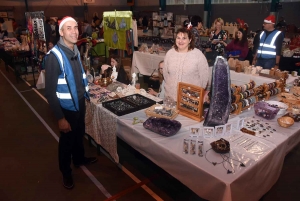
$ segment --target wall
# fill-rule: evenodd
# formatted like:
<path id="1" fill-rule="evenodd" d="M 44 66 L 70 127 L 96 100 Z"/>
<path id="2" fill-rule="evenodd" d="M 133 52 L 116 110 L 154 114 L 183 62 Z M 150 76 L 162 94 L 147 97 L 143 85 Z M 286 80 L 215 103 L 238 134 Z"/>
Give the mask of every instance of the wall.
<path id="1" fill-rule="evenodd" d="M 226 21 L 231 22 L 235 22 L 237 18 L 241 18 L 250 25 L 250 30 L 255 30 L 260 29 L 264 18 L 269 15 L 270 4 L 254 3 L 252 4 L 212 4 L 212 12 L 210 18 L 210 22 L 219 17 L 221 17 Z M 40 1 L 28 0 L 29 11 L 44 11 L 45 15 L 49 17 L 52 16 L 57 16 L 59 17 L 68 15 L 83 19 L 84 17 L 84 7 L 78 5 L 83 0 L 71 0 L 63 1 L 59 0 L 46 1 L 44 0 Z M 91 20 L 94 12 L 98 12 L 100 17 L 104 11 L 120 10 L 130 10 L 130 8 L 125 0 L 116 0 L 102 1 L 96 0 L 97 3 L 101 3 L 103 5 L 89 4 L 88 7 L 88 19 Z M 295 2 L 293 3 L 282 3 L 283 7 L 279 14 L 280 15 L 284 16 L 288 24 L 294 24 L 300 28 L 300 2 Z M 199 15 L 203 18 L 203 5 L 197 5 L 187 5 L 185 11 L 183 5 L 170 5 L 166 7 L 166 11 L 175 13 L 173 15 Z M 134 13 L 136 15 L 146 15 L 151 16 L 151 11 L 159 11 L 159 0 L 150 1 L 146 0 L 135 0 Z M 14 0 L 12 6 L 1 6 L 5 1 L 0 1 L 0 11 L 13 10 L 15 19 L 20 23 L 25 24 L 24 17 L 25 7 L 24 0 L 20 0 L 21 2 Z M 40 6 L 35 6 L 37 2 L 44 3 Z M 57 2 L 63 2 L 60 6 L 52 4 L 57 4 Z M 74 2 L 74 6 L 70 5 Z M 69 3 L 67 6 L 65 2 Z"/>

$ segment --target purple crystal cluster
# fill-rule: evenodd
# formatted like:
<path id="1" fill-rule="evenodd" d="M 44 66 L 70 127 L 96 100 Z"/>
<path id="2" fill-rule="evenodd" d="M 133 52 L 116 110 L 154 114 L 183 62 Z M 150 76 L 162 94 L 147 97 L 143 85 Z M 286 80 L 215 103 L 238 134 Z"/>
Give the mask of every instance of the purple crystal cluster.
<path id="1" fill-rule="evenodd" d="M 209 110 L 207 114 L 203 125 L 206 126 L 210 126 L 212 127 L 220 125 L 225 125 L 227 122 L 229 117 L 231 104 L 231 91 L 230 72 L 228 64 L 225 58 L 218 56 L 213 67 L 212 73 L 211 94 L 211 98 Z"/>
<path id="2" fill-rule="evenodd" d="M 259 116 L 269 120 L 274 119 L 278 112 L 279 112 L 280 108 L 277 107 L 277 108 L 265 102 L 261 101 L 254 104 L 254 106 L 255 114 Z"/>
<path id="3" fill-rule="evenodd" d="M 180 129 L 181 127 L 181 123 L 175 120 L 172 120 L 164 118 L 149 117 L 143 124 L 144 128 L 148 129 L 154 132 L 167 137 L 175 135 Z"/>

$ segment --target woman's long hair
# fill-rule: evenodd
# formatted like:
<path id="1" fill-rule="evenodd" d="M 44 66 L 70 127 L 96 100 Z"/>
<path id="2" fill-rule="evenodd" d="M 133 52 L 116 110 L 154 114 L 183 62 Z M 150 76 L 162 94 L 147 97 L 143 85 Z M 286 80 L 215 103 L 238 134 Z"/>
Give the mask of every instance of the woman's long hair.
<path id="1" fill-rule="evenodd" d="M 240 41 L 238 38 L 237 33 L 235 39 L 234 40 L 234 44 L 240 43 L 238 44 L 243 45 L 246 43 L 248 43 L 247 39 L 247 35 L 244 29 L 240 28 L 237 30 L 240 31 L 242 34 L 242 38 Z"/>
<path id="2" fill-rule="evenodd" d="M 221 31 L 223 26 L 224 26 L 224 20 L 222 18 L 219 18 L 215 19 L 215 20 L 212 26 L 211 30 L 215 31 L 216 29 L 215 23 L 216 24 L 218 21 L 221 25 Z"/>
<path id="3" fill-rule="evenodd" d="M 109 60 L 110 62 L 112 58 L 113 59 L 117 62 L 116 68 L 116 70 L 118 73 L 121 66 L 122 66 L 121 59 L 118 55 L 116 55 L 112 54 L 113 55 L 110 55 Z"/>

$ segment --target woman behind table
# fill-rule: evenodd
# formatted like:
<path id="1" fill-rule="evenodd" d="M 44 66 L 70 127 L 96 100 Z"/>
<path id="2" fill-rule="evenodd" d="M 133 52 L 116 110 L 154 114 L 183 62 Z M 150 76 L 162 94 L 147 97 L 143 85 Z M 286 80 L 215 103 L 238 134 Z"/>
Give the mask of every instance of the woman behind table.
<path id="1" fill-rule="evenodd" d="M 191 21 L 192 28 L 191 31 L 194 36 L 195 40 L 195 48 L 197 48 L 201 51 L 203 52 L 203 49 L 201 45 L 202 45 L 201 40 L 201 38 L 199 32 L 203 26 L 202 24 L 202 20 L 200 16 L 194 15 L 196 16 L 192 16 Z"/>
<path id="2" fill-rule="evenodd" d="M 152 88 L 148 88 L 148 93 L 152 95 L 156 96 L 162 99 L 164 99 L 165 91 L 164 87 L 165 85 L 164 76 L 163 78 L 163 73 L 164 61 L 160 61 L 158 71 L 160 73 L 158 73 L 160 85 L 159 92 L 154 91 Z"/>
<path id="3" fill-rule="evenodd" d="M 238 55 L 234 55 L 234 56 L 230 54 L 229 57 L 236 58 L 237 58 L 242 61 L 246 59 L 249 50 L 248 45 L 247 36 L 245 32 L 242 28 L 239 28 L 235 38 L 236 39 L 232 40 L 228 45 L 226 42 L 222 41 L 222 43 L 227 51 L 238 51 L 242 52 Z"/>
<path id="4" fill-rule="evenodd" d="M 166 55 L 164 61 L 164 67 L 163 72 L 165 84 L 165 97 L 169 96 L 177 102 L 177 91 L 178 83 L 182 82 L 195 85 L 204 88 L 207 86 L 209 73 L 208 72 L 208 64 L 206 59 L 202 52 L 198 49 L 194 47 L 194 38 L 191 32 L 185 28 L 182 28 L 177 30 L 175 43 L 172 49 L 169 50 Z"/>
<path id="5" fill-rule="evenodd" d="M 116 80 L 120 82 L 125 84 L 129 84 L 129 79 L 125 70 L 123 66 L 119 57 L 115 55 L 112 55 L 110 56 L 111 66 L 107 65 L 103 65 L 101 66 L 102 72 L 103 75 L 104 73 L 104 77 L 110 77 L 112 73 L 113 69 L 112 68 L 114 65 L 116 68 L 117 73 L 118 71 L 118 75 Z"/>
<path id="6" fill-rule="evenodd" d="M 222 30 L 222 26 L 224 25 L 224 22 L 222 18 L 218 18 L 214 21 L 211 34 L 210 36 L 211 46 L 212 51 L 213 50 L 217 50 L 223 48 L 224 48 L 224 45 L 220 42 L 228 40 L 227 39 L 227 35 L 226 31 Z"/>

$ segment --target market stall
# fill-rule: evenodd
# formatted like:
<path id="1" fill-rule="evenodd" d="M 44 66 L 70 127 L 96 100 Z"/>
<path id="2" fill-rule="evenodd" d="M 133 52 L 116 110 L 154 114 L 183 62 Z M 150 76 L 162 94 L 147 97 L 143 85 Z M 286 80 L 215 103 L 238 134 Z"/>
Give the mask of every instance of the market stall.
<path id="1" fill-rule="evenodd" d="M 160 61 L 164 60 L 165 55 L 161 55 L 155 54 L 145 53 L 137 51 L 136 50 L 133 54 L 132 65 L 131 69 L 131 73 L 141 73 L 139 74 L 150 76 L 153 72 L 155 70 L 158 68 L 158 65 Z"/>
<path id="2" fill-rule="evenodd" d="M 300 142 L 300 133 L 297 122 L 289 128 L 279 126 L 277 120 L 282 114 L 271 120 L 269 120 L 257 115 L 251 107 L 242 107 L 239 113 L 232 114 L 228 122 L 232 126 L 229 132 L 217 135 L 217 128 L 214 136 L 205 137 L 205 130 L 203 126 L 203 122 L 196 121 L 180 114 L 175 119 L 181 123 L 181 128 L 175 136 L 166 137 L 158 134 L 144 128 L 143 124 L 148 118 L 147 114 L 144 109 L 119 116 L 109 109 L 101 104 L 101 94 L 106 94 L 111 92 L 103 91 L 94 95 L 91 102 L 87 103 L 86 132 L 111 155 L 115 162 L 119 162 L 116 143 L 116 138 L 119 137 L 135 149 L 147 157 L 159 166 L 168 172 L 204 199 L 213 200 L 257 200 L 269 190 L 279 177 L 284 159 L 285 155 Z M 270 98 L 270 93 L 274 94 L 271 99 L 276 99 L 275 91 L 271 87 L 275 82 L 274 78 L 270 78 L 262 76 L 240 73 L 230 71 L 231 83 L 241 87 L 246 86 L 254 86 L 250 83 L 255 82 L 257 87 L 264 86 L 271 92 L 265 91 L 265 98 Z M 230 152 L 224 155 L 216 153 L 211 149 L 210 143 L 222 137 L 230 143 Z M 248 127 L 249 124 L 255 124 L 255 129 L 261 128 L 261 132 L 257 132 L 256 135 L 249 135 L 239 130 L 241 128 Z M 193 139 L 201 141 L 201 153 L 197 142 L 197 149 L 192 148 Z M 289 87 L 292 84 L 295 78 L 291 76 L 285 81 Z M 151 96 L 140 89 L 131 93 L 139 93 L 149 98 Z M 92 91 L 100 91 L 105 89 L 97 86 Z M 124 86 L 123 92 L 128 90 Z M 263 132 L 264 128 L 268 132 Z M 189 148 L 186 149 L 187 144 Z"/>

